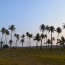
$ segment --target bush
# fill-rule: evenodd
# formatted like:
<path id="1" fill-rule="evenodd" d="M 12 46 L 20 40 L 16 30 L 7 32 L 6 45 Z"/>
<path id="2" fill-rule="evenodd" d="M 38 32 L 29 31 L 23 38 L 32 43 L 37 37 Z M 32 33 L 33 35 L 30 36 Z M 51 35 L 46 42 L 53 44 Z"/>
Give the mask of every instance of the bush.
<path id="1" fill-rule="evenodd" d="M 6 48 L 5 49 L 10 47 L 6 44 L 2 46 L 4 47 L 2 48 Z"/>

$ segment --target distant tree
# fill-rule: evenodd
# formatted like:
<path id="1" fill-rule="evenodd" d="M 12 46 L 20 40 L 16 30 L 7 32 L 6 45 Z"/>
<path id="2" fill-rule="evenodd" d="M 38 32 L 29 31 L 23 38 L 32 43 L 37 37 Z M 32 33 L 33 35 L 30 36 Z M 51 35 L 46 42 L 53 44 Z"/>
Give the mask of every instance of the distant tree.
<path id="1" fill-rule="evenodd" d="M 40 49 L 42 49 L 42 42 L 45 37 L 43 33 L 41 35 L 41 45 Z"/>
<path id="2" fill-rule="evenodd" d="M 25 35 L 24 34 L 20 37 L 22 38 L 20 42 L 22 43 L 22 47 L 23 49 L 23 44 L 25 41 Z"/>
<path id="3" fill-rule="evenodd" d="M 47 47 L 47 39 L 49 30 L 49 26 L 47 24 L 45 28 L 47 37 L 46 38 L 46 49 Z"/>
<path id="4" fill-rule="evenodd" d="M 46 41 L 47 41 L 47 37 L 46 33 L 44 36 L 45 36 Z M 46 47 L 47 50 L 47 42 L 46 43 L 45 41 Z"/>
<path id="5" fill-rule="evenodd" d="M 62 31 L 60 27 L 59 27 L 57 28 L 56 29 L 57 34 L 58 32 L 57 40 L 56 47 L 57 47 L 59 36 L 59 35 Z"/>
<path id="6" fill-rule="evenodd" d="M 49 47 L 49 43 L 50 45 L 51 41 L 49 38 L 47 41 L 48 45 L 48 49 Z"/>
<path id="7" fill-rule="evenodd" d="M 52 34 L 55 30 L 54 26 L 51 26 L 50 25 L 49 30 L 51 33 L 51 51 L 52 49 Z"/>
<path id="8" fill-rule="evenodd" d="M 10 40 L 9 39 L 10 49 L 12 44 L 12 42 L 14 41 Z"/>
<path id="9" fill-rule="evenodd" d="M 36 42 L 37 50 L 38 48 L 38 43 L 41 39 L 40 34 L 38 32 L 34 38 L 34 40 L 38 41 Z"/>
<path id="10" fill-rule="evenodd" d="M 64 48 L 65 39 L 62 35 L 60 42 L 61 47 L 62 45 L 62 51 Z"/>
<path id="11" fill-rule="evenodd" d="M 30 45 L 29 45 L 31 49 L 31 38 L 34 36 L 31 34 L 29 34 L 29 41 Z"/>
<path id="12" fill-rule="evenodd" d="M 20 39 L 22 40 L 20 41 L 22 44 L 22 49 L 23 47 L 24 39 Z"/>
<path id="13" fill-rule="evenodd" d="M 12 40 L 12 32 L 16 30 L 14 29 L 16 29 L 14 25 L 10 25 L 12 26 L 9 26 L 9 30 L 11 30 L 11 42 Z"/>
<path id="14" fill-rule="evenodd" d="M 5 42 L 6 40 L 5 44 L 7 44 L 7 38 L 9 34 L 10 34 L 8 30 L 6 28 L 5 33 Z"/>
<path id="15" fill-rule="evenodd" d="M 43 24 L 41 25 L 40 26 L 40 31 L 42 31 L 42 34 L 45 30 L 45 25 Z"/>
<path id="16" fill-rule="evenodd" d="M 20 37 L 18 33 L 17 35 L 15 32 L 14 36 L 16 37 L 16 48 L 18 44 L 18 42 Z"/>
<path id="17" fill-rule="evenodd" d="M 28 44 L 29 32 L 26 32 L 27 40 L 27 44 Z"/>
<path id="18" fill-rule="evenodd" d="M 3 36 L 5 33 L 5 28 L 4 26 L 1 30 L 2 36 L 1 41 L 1 45 L 0 45 L 2 49 L 3 40 Z"/>

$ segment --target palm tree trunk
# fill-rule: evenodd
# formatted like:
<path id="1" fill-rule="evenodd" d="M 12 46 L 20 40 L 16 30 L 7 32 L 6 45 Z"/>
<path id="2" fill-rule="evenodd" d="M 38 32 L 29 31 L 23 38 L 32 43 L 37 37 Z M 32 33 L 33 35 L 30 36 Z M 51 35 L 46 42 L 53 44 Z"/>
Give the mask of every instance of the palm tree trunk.
<path id="1" fill-rule="evenodd" d="M 58 50 L 58 42 L 59 34 L 58 32 L 57 41 L 56 47 Z"/>
<path id="2" fill-rule="evenodd" d="M 42 38 L 41 40 L 41 44 L 40 49 L 42 49 Z"/>
<path id="3" fill-rule="evenodd" d="M 23 41 L 22 43 L 22 49 L 23 47 Z"/>
<path id="4" fill-rule="evenodd" d="M 11 41 L 12 39 L 12 29 L 11 31 Z M 10 49 L 12 44 L 12 42 L 10 45 Z"/>
<path id="5" fill-rule="evenodd" d="M 47 37 L 46 38 L 46 50 L 47 48 Z M 46 30 L 46 34 L 47 36 L 47 31 Z"/>
<path id="6" fill-rule="evenodd" d="M 36 43 L 37 48 L 38 50 L 38 40 Z"/>
<path id="7" fill-rule="evenodd" d="M 51 33 L 51 51 L 52 49 L 52 31 Z"/>
<path id="8" fill-rule="evenodd" d="M 3 32 L 2 34 L 1 43 L 3 40 L 2 41 L 3 38 Z M 2 49 L 2 42 L 0 45 Z"/>

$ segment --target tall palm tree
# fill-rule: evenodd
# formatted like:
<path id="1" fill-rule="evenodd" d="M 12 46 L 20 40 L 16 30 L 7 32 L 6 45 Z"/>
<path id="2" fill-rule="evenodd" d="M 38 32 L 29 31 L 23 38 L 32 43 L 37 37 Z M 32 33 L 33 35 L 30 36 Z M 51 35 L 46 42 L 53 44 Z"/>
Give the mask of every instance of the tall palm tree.
<path id="1" fill-rule="evenodd" d="M 40 36 L 43 36 L 43 34 L 45 31 L 45 25 L 43 24 L 41 25 L 40 26 L 40 31 L 42 31 L 42 35 Z M 43 39 L 41 37 L 41 45 L 42 45 L 42 41 Z M 42 47 L 43 46 L 41 46 L 41 47 Z"/>
<path id="2" fill-rule="evenodd" d="M 18 42 L 20 37 L 18 33 L 17 35 L 15 32 L 16 42 L 16 46 L 17 48 Z"/>
<path id="3" fill-rule="evenodd" d="M 38 32 L 34 38 L 34 40 L 38 41 L 36 42 L 37 50 L 38 48 L 38 43 L 41 39 L 40 34 Z"/>
<path id="4" fill-rule="evenodd" d="M 40 49 L 42 49 L 42 42 L 44 38 L 45 38 L 43 32 L 41 35 L 41 44 Z"/>
<path id="5" fill-rule="evenodd" d="M 12 32 L 16 30 L 14 29 L 16 29 L 14 25 L 10 25 L 12 26 L 9 26 L 9 30 L 11 30 L 11 41 L 12 39 Z M 13 41 L 12 40 L 12 42 L 13 42 Z M 11 46 L 10 45 L 10 47 L 11 47 Z"/>
<path id="6" fill-rule="evenodd" d="M 46 38 L 46 42 L 47 44 L 47 39 L 48 35 L 47 34 L 49 31 L 49 26 L 47 24 L 45 28 L 47 37 Z"/>
<path id="7" fill-rule="evenodd" d="M 59 35 L 62 31 L 60 27 L 57 27 L 56 30 L 57 34 L 58 32 L 57 40 L 56 47 L 57 47 L 59 36 Z"/>
<path id="8" fill-rule="evenodd" d="M 31 49 L 31 39 L 33 35 L 31 34 L 29 34 L 29 41 L 30 45 L 29 45 Z"/>
<path id="9" fill-rule="evenodd" d="M 45 25 L 43 24 L 41 25 L 40 26 L 40 31 L 42 31 L 42 34 L 45 30 Z"/>
<path id="10" fill-rule="evenodd" d="M 26 32 L 27 40 L 27 44 L 28 44 L 29 32 Z"/>
<path id="11" fill-rule="evenodd" d="M 5 43 L 7 44 L 7 38 L 9 34 L 10 34 L 8 30 L 6 28 L 5 33 L 5 40 L 6 42 Z"/>
<path id="12" fill-rule="evenodd" d="M 44 35 L 46 40 L 45 45 L 46 43 L 46 50 L 47 48 L 47 35 L 46 34 Z"/>
<path id="13" fill-rule="evenodd" d="M 24 38 L 25 40 L 25 35 L 24 34 L 20 37 L 22 38 L 20 42 L 22 43 L 22 49 L 23 47 L 23 43 L 25 42 Z"/>
<path id="14" fill-rule="evenodd" d="M 1 30 L 2 36 L 1 41 L 1 45 L 0 45 L 2 49 L 3 40 L 3 36 L 5 33 L 5 28 L 4 26 Z"/>
<path id="15" fill-rule="evenodd" d="M 55 30 L 54 26 L 51 26 L 50 25 L 49 30 L 51 33 L 51 51 L 52 49 L 52 34 Z"/>

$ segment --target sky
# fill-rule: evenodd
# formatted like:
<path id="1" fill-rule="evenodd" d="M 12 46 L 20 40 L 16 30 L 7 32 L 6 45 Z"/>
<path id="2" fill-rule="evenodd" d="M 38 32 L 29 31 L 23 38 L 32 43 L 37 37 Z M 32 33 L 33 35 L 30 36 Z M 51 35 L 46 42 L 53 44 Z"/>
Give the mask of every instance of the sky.
<path id="1" fill-rule="evenodd" d="M 36 33 L 40 32 L 39 27 L 41 24 L 50 25 L 50 26 L 53 25 L 53 26 L 58 27 L 58 26 L 62 27 L 62 26 L 65 21 L 65 0 L 0 0 L 0 29 L 3 27 L 7 28 L 12 24 L 14 24 L 16 28 L 16 32 L 20 34 L 22 34 L 28 32 L 33 33 L 35 36 Z"/>

